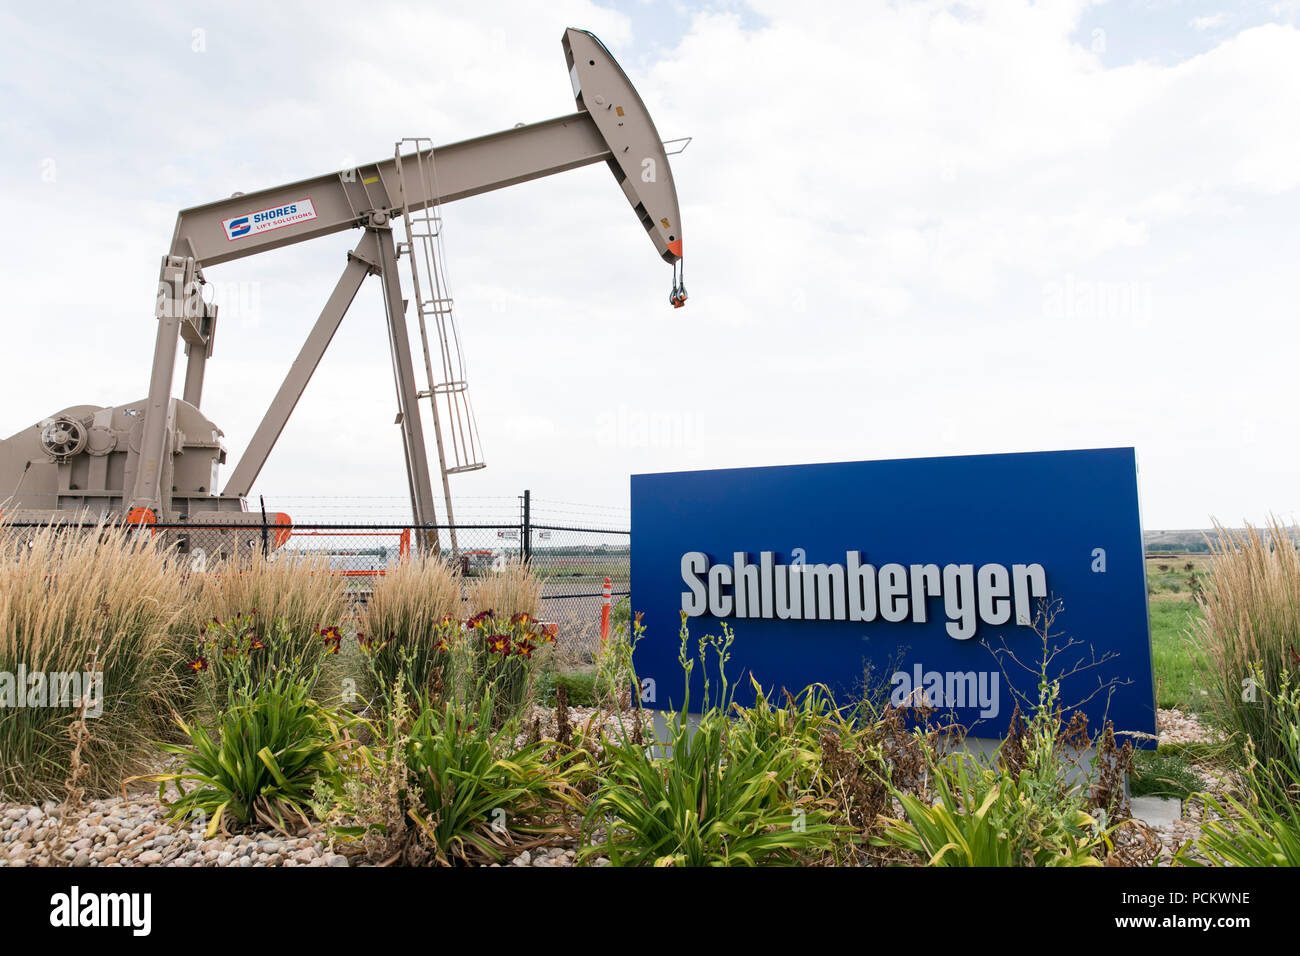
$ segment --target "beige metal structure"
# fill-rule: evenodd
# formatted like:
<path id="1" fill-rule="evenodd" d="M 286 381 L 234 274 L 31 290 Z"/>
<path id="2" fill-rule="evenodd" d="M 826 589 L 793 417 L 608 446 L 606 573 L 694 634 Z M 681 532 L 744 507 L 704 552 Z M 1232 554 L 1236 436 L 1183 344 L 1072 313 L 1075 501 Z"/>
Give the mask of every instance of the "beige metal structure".
<path id="1" fill-rule="evenodd" d="M 402 218 L 407 238 L 404 248 L 410 269 L 428 387 L 416 395 L 429 400 L 444 497 L 444 514 L 453 554 L 459 553 L 449 476 L 485 467 L 475 418 L 469 399 L 467 375 L 446 275 L 442 217 L 437 203 L 416 210 L 403 203 Z M 395 161 L 403 197 L 415 194 L 438 196 L 433 144 L 425 139 L 407 139 L 395 144 Z M 435 364 L 429 338 L 429 325 L 434 326 L 439 356 Z M 411 143 L 414 163 L 405 163 L 401 148 Z M 408 176 L 419 180 L 415 190 L 406 185 Z"/>
<path id="2" fill-rule="evenodd" d="M 578 109 L 572 114 L 309 179 L 182 210 L 160 272 L 154 357 L 147 398 L 114 408 L 69 406 L 0 443 L 0 506 L 6 518 L 42 520 L 74 513 L 151 515 L 158 520 L 224 524 L 241 521 L 246 497 L 365 277 L 381 277 L 414 522 L 435 523 L 435 505 L 420 409 L 392 227 L 393 219 L 493 190 L 602 161 L 607 164 L 661 257 L 674 267 L 673 305 L 685 302 L 685 291 L 676 278 L 683 251 L 678 202 L 665 147 L 636 90 L 600 41 L 588 32 L 570 28 L 562 39 Z M 202 297 L 203 268 L 348 229 L 362 229 L 362 235 L 263 420 L 220 492 L 217 469 L 226 459 L 221 430 L 200 412 L 206 364 L 212 355 L 218 309 Z M 173 370 L 181 341 L 187 358 L 181 398 L 173 397 Z M 430 394 L 464 379 L 439 377 L 428 362 Z M 436 176 L 411 175 L 406 169 L 436 169 Z M 404 253 L 418 252 L 409 229 Z M 465 463 L 479 463 L 476 446 Z"/>

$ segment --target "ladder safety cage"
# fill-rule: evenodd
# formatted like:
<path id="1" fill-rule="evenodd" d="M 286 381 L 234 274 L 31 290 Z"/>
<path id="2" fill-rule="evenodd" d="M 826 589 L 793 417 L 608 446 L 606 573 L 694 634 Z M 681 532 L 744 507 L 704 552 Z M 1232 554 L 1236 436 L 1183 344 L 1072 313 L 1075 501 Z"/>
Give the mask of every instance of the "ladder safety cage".
<path id="1" fill-rule="evenodd" d="M 428 386 L 416 395 L 430 400 L 448 523 L 455 524 L 449 475 L 485 468 L 480 437 L 469 394 L 465 360 L 449 285 L 433 141 L 427 137 L 408 137 L 395 143 L 395 169 L 406 239 L 400 250 L 408 257 Z M 436 359 L 430 340 L 430 325 L 438 342 Z M 430 198 L 428 202 L 411 203 L 411 196 Z M 452 553 L 458 551 L 453 530 Z M 412 149 L 403 156 L 404 146 Z"/>

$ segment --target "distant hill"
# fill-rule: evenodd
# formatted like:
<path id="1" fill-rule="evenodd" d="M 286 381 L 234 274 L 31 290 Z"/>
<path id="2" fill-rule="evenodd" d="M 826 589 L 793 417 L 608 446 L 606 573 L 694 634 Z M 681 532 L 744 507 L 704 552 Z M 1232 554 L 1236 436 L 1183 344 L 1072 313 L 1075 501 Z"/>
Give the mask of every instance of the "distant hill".
<path id="1" fill-rule="evenodd" d="M 1144 548 L 1147 553 L 1204 553 L 1210 551 L 1209 542 L 1217 539 L 1217 532 L 1213 529 L 1189 529 L 1187 530 L 1148 530 L 1144 532 Z M 1289 529 L 1293 541 L 1300 543 L 1300 531 L 1293 527 Z M 1235 533 L 1244 533 L 1246 529 L 1231 529 Z"/>
<path id="2" fill-rule="evenodd" d="M 1201 553 L 1210 551 L 1208 542 L 1215 534 L 1214 530 L 1144 530 L 1144 550 L 1148 553 L 1166 552 L 1179 553 Z"/>

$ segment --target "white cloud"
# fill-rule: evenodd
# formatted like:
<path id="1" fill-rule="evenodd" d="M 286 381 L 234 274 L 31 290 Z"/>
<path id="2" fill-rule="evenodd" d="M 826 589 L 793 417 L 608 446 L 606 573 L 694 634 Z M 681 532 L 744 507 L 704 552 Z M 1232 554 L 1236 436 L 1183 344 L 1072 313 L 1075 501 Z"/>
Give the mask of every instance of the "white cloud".
<path id="1" fill-rule="evenodd" d="M 1189 25 L 1199 31 L 1204 31 L 1216 29 L 1228 22 L 1229 18 L 1228 14 L 1223 12 L 1219 12 L 1211 15 L 1196 17 L 1189 21 Z"/>
<path id="2" fill-rule="evenodd" d="M 670 280 L 605 169 L 595 166 L 447 207 L 448 251 L 488 469 L 456 480 L 463 493 L 513 495 L 527 485 L 562 499 L 623 502 L 628 471 L 1128 443 L 1140 450 L 1147 523 L 1188 525 L 1294 508 L 1300 458 L 1281 438 L 1288 390 L 1256 373 L 1256 361 L 1295 345 L 1290 279 L 1300 170 L 1300 36 L 1292 26 L 1264 25 L 1226 36 L 1204 53 L 1164 66 L 1142 60 L 1111 68 L 1075 34 L 1086 4 L 783 4 L 760 0 L 752 13 L 697 11 L 682 39 L 632 76 L 664 136 L 696 137 L 673 167 L 682 203 L 690 305 L 676 312 L 665 303 Z M 590 26 L 626 65 L 646 51 L 624 14 L 572 0 L 559 4 L 373 6 L 360 22 L 344 4 L 307 19 L 290 9 L 237 6 L 204 18 L 136 6 L 62 27 L 41 7 L 0 14 L 7 102 L 0 154 L 12 227 L 0 241 L 5 327 L 0 434 L 8 434 L 65 404 L 137 399 L 147 387 L 154 274 L 177 208 L 385 155 L 403 135 L 451 141 L 572 110 L 559 42 L 564 25 Z M 263 475 L 267 493 L 403 493 L 378 288 L 365 288 Z M 341 236 L 212 269 L 211 278 L 257 292 L 257 320 L 223 323 L 206 403 L 237 458 L 357 237 Z M 599 423 L 623 407 L 660 421 L 698 422 L 702 441 L 601 444 Z M 1121 308 L 1049 307 L 1047 289 L 1139 289 L 1151 306 L 1141 321 Z M 57 366 L 20 358 L 58 342 Z M 207 54 L 189 52 L 193 26 L 207 29 Z M 57 160 L 57 182 L 39 179 L 45 157 Z M 1242 469 L 1269 448 L 1269 467 Z"/>

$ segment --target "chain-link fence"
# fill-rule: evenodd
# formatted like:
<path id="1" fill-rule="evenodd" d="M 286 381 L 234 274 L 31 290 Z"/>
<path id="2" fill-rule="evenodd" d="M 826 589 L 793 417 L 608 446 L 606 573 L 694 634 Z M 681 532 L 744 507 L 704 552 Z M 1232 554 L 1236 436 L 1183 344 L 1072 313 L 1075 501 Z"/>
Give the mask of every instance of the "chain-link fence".
<path id="1" fill-rule="evenodd" d="M 613 606 L 628 595 L 630 576 L 630 533 L 626 529 L 534 524 L 526 508 L 517 523 L 434 525 L 350 523 L 298 523 L 278 514 L 234 513 L 225 525 L 218 516 L 205 516 L 203 523 L 151 523 L 142 527 L 185 559 L 194 572 L 205 572 L 227 561 L 261 554 L 326 559 L 332 571 L 346 578 L 349 590 L 364 602 L 378 577 L 412 554 L 437 554 L 461 570 L 466 598 L 475 580 L 525 560 L 542 585 L 542 617 L 557 624 L 564 652 L 577 660 L 589 659 L 598 647 L 605 580 L 609 578 Z M 6 536 L 37 530 L 46 524 L 6 522 Z M 96 526 L 82 524 L 87 532 Z"/>

